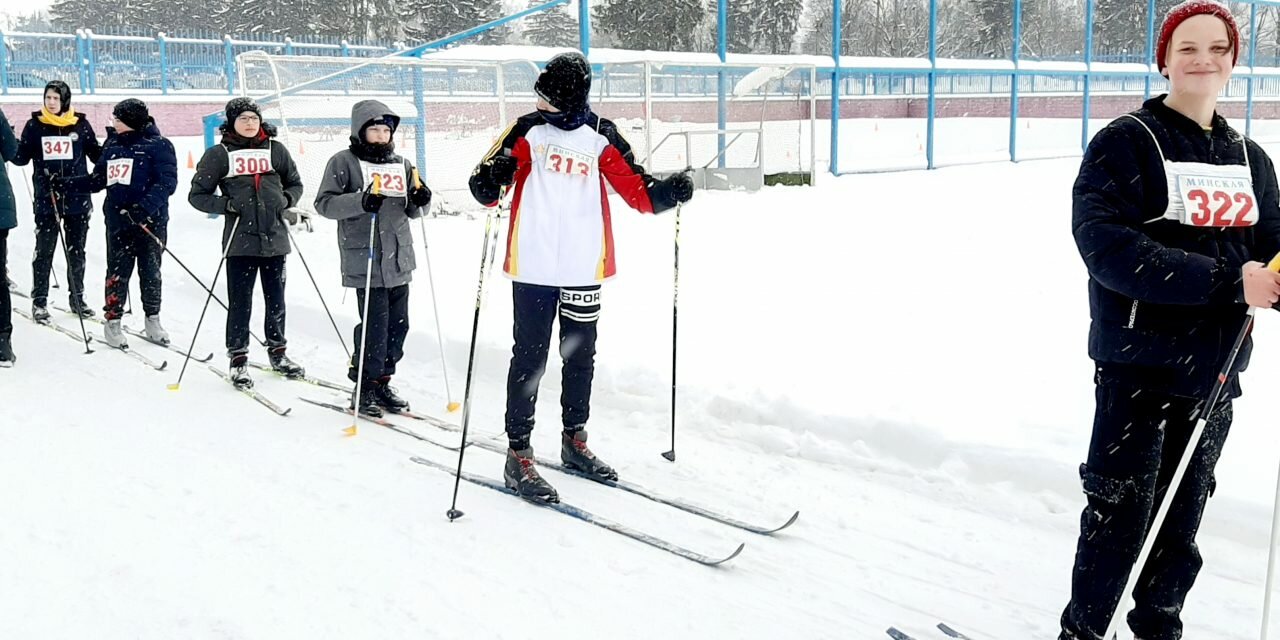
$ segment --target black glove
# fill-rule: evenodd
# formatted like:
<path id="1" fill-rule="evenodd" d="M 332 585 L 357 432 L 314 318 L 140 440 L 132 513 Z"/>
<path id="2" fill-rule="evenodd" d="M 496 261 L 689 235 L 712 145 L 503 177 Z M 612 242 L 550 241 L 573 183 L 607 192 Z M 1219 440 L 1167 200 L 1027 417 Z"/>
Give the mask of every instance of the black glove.
<path id="1" fill-rule="evenodd" d="M 155 222 L 151 215 L 139 204 L 132 204 L 123 210 L 124 215 L 134 224 L 151 228 L 153 227 Z"/>
<path id="2" fill-rule="evenodd" d="M 66 180 L 59 174 L 45 174 L 44 181 L 44 185 L 47 190 L 59 194 L 65 194 L 66 190 Z"/>
<path id="3" fill-rule="evenodd" d="M 370 213 L 374 213 L 378 212 L 382 204 L 387 197 L 380 193 L 373 193 L 371 184 L 363 193 L 361 201 L 361 205 L 364 211 Z"/>
<path id="4" fill-rule="evenodd" d="M 235 208 L 234 203 L 230 198 L 225 198 L 225 202 L 224 215 L 239 215 L 240 212 Z"/>
<path id="5" fill-rule="evenodd" d="M 432 193 L 428 187 L 424 184 L 420 184 L 409 191 L 408 197 L 411 203 L 417 207 L 427 207 L 431 204 Z"/>
<path id="6" fill-rule="evenodd" d="M 669 177 L 665 181 L 670 196 L 676 203 L 683 203 L 689 201 L 693 195 L 694 185 L 692 180 L 688 173 L 679 173 Z"/>
<path id="7" fill-rule="evenodd" d="M 518 167 L 518 162 L 512 157 L 504 155 L 497 155 L 489 163 L 490 168 L 489 173 L 491 178 L 494 183 L 500 186 L 511 185 L 514 181 L 515 174 Z"/>

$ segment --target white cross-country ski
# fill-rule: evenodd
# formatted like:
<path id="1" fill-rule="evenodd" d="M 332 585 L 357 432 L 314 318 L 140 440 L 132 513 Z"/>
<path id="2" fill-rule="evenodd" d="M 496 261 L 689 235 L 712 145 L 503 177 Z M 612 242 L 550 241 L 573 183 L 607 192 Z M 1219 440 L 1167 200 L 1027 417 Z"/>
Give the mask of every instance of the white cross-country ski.
<path id="1" fill-rule="evenodd" d="M 283 417 L 290 413 L 291 408 L 282 407 L 251 387 L 241 387 L 234 384 L 231 380 L 227 373 L 213 365 L 207 365 L 209 370 L 229 384 L 232 388 L 250 397 L 276 414 Z"/>

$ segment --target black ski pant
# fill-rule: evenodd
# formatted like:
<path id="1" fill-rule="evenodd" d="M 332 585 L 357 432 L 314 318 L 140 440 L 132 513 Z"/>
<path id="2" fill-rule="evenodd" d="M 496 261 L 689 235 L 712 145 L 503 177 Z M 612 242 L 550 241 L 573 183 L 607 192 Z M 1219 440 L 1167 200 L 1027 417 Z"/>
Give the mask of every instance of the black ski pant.
<path id="1" fill-rule="evenodd" d="M 286 255 L 272 257 L 230 256 L 226 259 L 228 304 L 229 308 L 226 329 L 226 346 L 229 358 L 234 362 L 247 358 L 250 336 L 250 324 L 253 307 L 253 296 L 256 282 L 260 277 L 265 305 L 264 332 L 269 353 L 282 353 L 286 348 L 285 329 L 286 310 L 285 295 L 286 273 Z"/>
<path id="2" fill-rule="evenodd" d="M 129 285 L 136 264 L 144 310 L 147 316 L 159 315 L 161 307 L 162 287 L 161 266 L 163 248 L 142 229 L 136 225 L 129 225 L 117 230 L 107 232 L 107 272 L 106 276 L 104 315 L 107 320 L 123 317 L 125 303 L 129 294 Z M 151 230 L 161 242 L 167 242 L 167 225 L 161 224 Z"/>
<path id="3" fill-rule="evenodd" d="M 32 268 L 33 274 L 32 303 L 37 306 L 47 306 L 50 276 L 59 239 L 58 221 L 54 216 L 38 215 L 35 220 L 36 245 Z M 90 220 L 90 215 L 63 216 L 63 233 L 65 233 L 68 264 L 66 277 L 70 304 L 74 310 L 83 304 L 85 261 L 85 249 Z"/>
<path id="4" fill-rule="evenodd" d="M 358 309 L 367 324 L 367 345 L 364 350 L 362 387 L 367 388 L 375 381 L 386 382 L 396 371 L 396 365 L 404 357 L 403 348 L 409 329 L 408 307 L 409 301 L 409 284 L 392 288 L 356 289 Z M 354 382 L 359 375 L 355 358 L 361 353 L 362 338 L 365 331 L 363 324 L 357 324 L 354 330 L 354 350 L 347 377 Z"/>
<path id="5" fill-rule="evenodd" d="M 7 264 L 7 245 L 8 229 L 1 229 L 0 234 L 0 272 L 3 276 L 3 288 L 0 292 L 0 337 L 10 337 L 12 333 L 12 323 L 11 296 L 8 285 Z"/>
<path id="6" fill-rule="evenodd" d="M 1115 384 L 1100 378 L 1096 388 L 1096 411 L 1087 462 L 1079 468 L 1087 504 L 1081 516 L 1081 530 L 1073 569 L 1071 600 L 1061 617 L 1061 640 L 1100 640 L 1118 603 L 1149 528 L 1192 433 L 1203 401 Z M 1231 401 L 1220 400 L 1208 423 L 1134 590 L 1135 608 L 1128 613 L 1128 623 L 1135 636 L 1144 640 L 1178 640 L 1182 635 L 1180 611 L 1203 563 L 1195 539 L 1205 505 L 1215 486 L 1214 472 L 1232 421 Z"/>
<path id="7" fill-rule="evenodd" d="M 516 282 L 513 286 L 514 308 L 514 347 L 508 375 L 505 426 L 512 448 L 518 450 L 528 448 L 533 426 L 539 385 L 547 360 L 553 322 L 559 314 L 559 352 L 563 360 L 561 406 L 564 431 L 573 432 L 584 429 L 588 419 L 600 303 L 600 285 L 564 288 L 535 285 Z"/>

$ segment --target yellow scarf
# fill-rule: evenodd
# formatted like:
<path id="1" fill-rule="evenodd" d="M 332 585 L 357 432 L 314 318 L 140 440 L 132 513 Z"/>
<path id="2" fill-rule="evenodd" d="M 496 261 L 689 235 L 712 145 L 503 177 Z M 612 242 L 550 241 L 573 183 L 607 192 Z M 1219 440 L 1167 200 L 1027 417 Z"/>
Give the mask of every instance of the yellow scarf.
<path id="1" fill-rule="evenodd" d="M 64 115 L 60 115 L 54 114 L 42 106 L 39 118 L 41 122 L 54 126 L 63 127 L 74 126 L 78 121 L 78 117 L 73 108 L 68 108 Z"/>

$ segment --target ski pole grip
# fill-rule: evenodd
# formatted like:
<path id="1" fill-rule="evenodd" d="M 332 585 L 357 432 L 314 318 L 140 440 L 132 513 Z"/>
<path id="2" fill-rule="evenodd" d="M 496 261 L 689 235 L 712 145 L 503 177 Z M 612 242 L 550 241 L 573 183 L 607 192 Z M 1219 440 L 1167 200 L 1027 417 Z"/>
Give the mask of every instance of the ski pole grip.
<path id="1" fill-rule="evenodd" d="M 1267 264 L 1266 268 L 1270 271 L 1280 273 L 1280 253 L 1277 253 Z"/>
<path id="2" fill-rule="evenodd" d="M 418 169 L 415 166 L 412 170 L 412 175 L 415 187 L 416 188 L 422 187 L 422 183 Z M 1280 254 L 1278 254 L 1277 259 L 1280 259 Z"/>
<path id="3" fill-rule="evenodd" d="M 372 183 L 371 192 L 375 195 L 380 195 L 381 191 L 381 178 L 380 174 L 373 173 L 372 178 Z"/>

